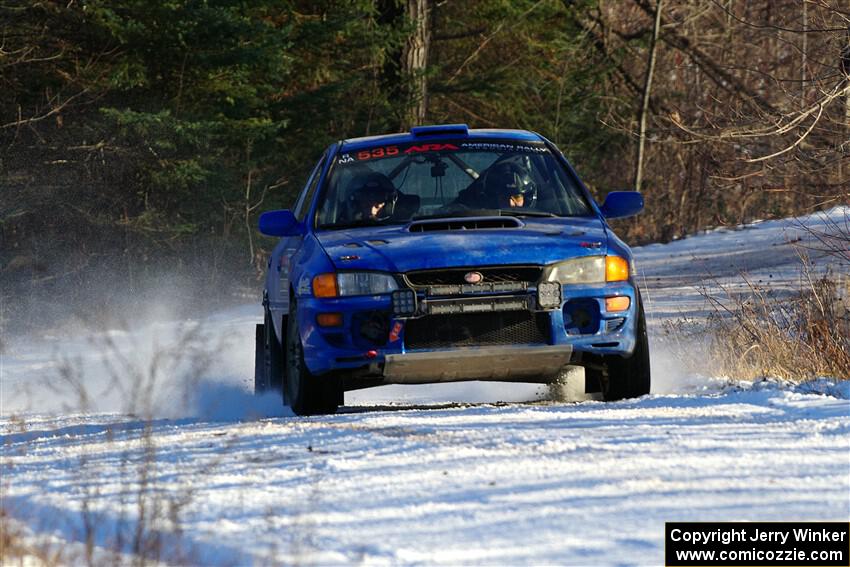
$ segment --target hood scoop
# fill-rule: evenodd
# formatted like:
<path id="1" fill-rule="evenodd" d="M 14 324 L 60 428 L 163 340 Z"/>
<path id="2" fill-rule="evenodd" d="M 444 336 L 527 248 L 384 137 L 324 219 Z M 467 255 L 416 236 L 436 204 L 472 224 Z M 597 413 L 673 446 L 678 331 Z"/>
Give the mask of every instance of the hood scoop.
<path id="1" fill-rule="evenodd" d="M 412 233 L 439 231 L 476 230 L 492 229 L 515 228 L 519 228 L 524 225 L 520 220 L 514 217 L 473 217 L 469 218 L 453 218 L 416 221 L 409 225 L 408 231 Z"/>

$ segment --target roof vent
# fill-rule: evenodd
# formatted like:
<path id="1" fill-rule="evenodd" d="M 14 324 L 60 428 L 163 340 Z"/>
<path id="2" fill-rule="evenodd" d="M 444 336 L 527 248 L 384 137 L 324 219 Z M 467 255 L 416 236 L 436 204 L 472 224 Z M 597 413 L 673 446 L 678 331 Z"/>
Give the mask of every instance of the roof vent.
<path id="1" fill-rule="evenodd" d="M 524 225 L 518 219 L 513 217 L 479 217 L 477 218 L 455 218 L 447 219 L 425 220 L 411 223 L 408 228 L 409 232 L 453 231 L 458 230 L 478 230 L 487 229 L 518 228 Z"/>
<path id="2" fill-rule="evenodd" d="M 411 128 L 410 132 L 416 138 L 432 136 L 437 136 L 452 135 L 465 137 L 469 135 L 469 127 L 465 124 L 446 124 L 444 125 L 439 125 L 419 126 Z"/>

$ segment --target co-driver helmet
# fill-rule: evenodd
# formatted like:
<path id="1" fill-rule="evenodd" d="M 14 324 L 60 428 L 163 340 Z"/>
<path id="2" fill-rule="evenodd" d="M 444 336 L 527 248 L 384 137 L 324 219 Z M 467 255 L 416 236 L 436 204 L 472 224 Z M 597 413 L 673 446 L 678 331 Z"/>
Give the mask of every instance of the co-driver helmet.
<path id="1" fill-rule="evenodd" d="M 491 198 L 496 200 L 500 208 L 513 197 L 523 196 L 522 208 L 532 206 L 537 196 L 537 188 L 531 176 L 526 168 L 516 163 L 507 161 L 491 166 L 486 173 L 483 185 L 485 194 Z"/>

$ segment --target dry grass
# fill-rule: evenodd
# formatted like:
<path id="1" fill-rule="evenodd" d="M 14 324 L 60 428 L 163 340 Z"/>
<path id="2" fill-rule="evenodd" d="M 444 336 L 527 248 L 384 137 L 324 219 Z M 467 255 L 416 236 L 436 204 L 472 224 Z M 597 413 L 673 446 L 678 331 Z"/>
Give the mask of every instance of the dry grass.
<path id="1" fill-rule="evenodd" d="M 722 375 L 743 379 L 774 377 L 796 382 L 819 377 L 830 377 L 836 379 L 850 379 L 850 282 L 847 277 L 830 275 L 815 277 L 804 268 L 799 289 L 788 293 L 776 293 L 756 285 L 745 279 L 748 293 L 734 294 L 725 289 L 724 297 L 705 294 L 715 310 L 707 325 L 708 349 L 714 371 Z"/>
<path id="2" fill-rule="evenodd" d="M 106 452 L 117 454 L 118 464 L 105 464 L 96 452 L 89 451 L 85 443 L 68 443 L 74 454 L 72 481 L 83 494 L 81 508 L 76 511 L 69 509 L 66 516 L 30 518 L 26 510 L 3 505 L 2 493 L 9 486 L 0 486 L 0 566 L 13 565 L 123 565 L 198 564 L 192 544 L 185 540 L 181 523 L 186 509 L 194 502 L 197 490 L 228 454 L 229 443 L 223 443 L 219 455 L 193 466 L 178 486 L 162 484 L 161 449 L 155 430 L 159 412 L 172 401 L 178 411 L 190 409 L 193 395 L 215 359 L 215 347 L 197 325 L 185 325 L 171 336 L 165 335 L 165 344 L 154 344 L 144 356 L 132 357 L 125 344 L 118 344 L 105 329 L 90 338 L 92 351 L 99 352 L 98 363 L 85 367 L 78 358 L 60 357 L 56 376 L 52 376 L 38 391 L 68 400 L 67 411 L 87 413 L 97 408 L 97 399 L 112 392 L 117 392 L 121 413 L 129 419 L 127 428 L 121 419 L 106 431 Z M 105 498 L 92 480 L 111 474 L 123 486 L 114 517 L 104 517 Z M 0 475 L 15 463 L 12 454 L 0 458 Z M 13 415 L 10 419 L 22 434 L 27 431 L 27 420 Z M 93 389 L 90 379 L 93 372 L 100 377 Z"/>
<path id="3" fill-rule="evenodd" d="M 814 228 L 800 221 L 795 227 L 807 233 L 806 244 L 797 244 L 800 265 L 798 283 L 790 288 L 774 282 L 769 286 L 756 283 L 744 274 L 739 283 L 721 283 L 713 279 L 700 292 L 712 311 L 707 321 L 693 318 L 665 321 L 662 341 L 685 369 L 695 375 L 714 375 L 736 380 L 776 378 L 796 383 L 822 377 L 840 380 L 850 380 L 850 212 L 845 212 L 843 217 L 820 217 L 821 225 Z M 818 263 L 828 265 L 828 271 L 815 273 L 809 254 L 819 258 Z"/>
<path id="4" fill-rule="evenodd" d="M 60 547 L 47 541 L 35 541 L 33 537 L 28 537 L 21 525 L 13 520 L 4 508 L 0 505 L 0 565 L 7 566 L 39 566 L 48 567 L 69 564 L 69 557 L 63 553 Z"/>

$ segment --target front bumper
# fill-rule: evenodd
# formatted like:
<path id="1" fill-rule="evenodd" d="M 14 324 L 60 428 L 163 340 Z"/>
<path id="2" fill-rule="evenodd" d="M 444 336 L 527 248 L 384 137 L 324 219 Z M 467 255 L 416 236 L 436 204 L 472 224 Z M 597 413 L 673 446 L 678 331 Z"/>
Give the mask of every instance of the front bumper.
<path id="1" fill-rule="evenodd" d="M 550 330 L 544 341 L 528 344 L 492 344 L 459 348 L 447 348 L 443 345 L 427 348 L 409 348 L 405 340 L 405 330 L 410 319 L 393 315 L 392 301 L 389 295 L 326 299 L 299 297 L 298 317 L 306 365 L 313 374 L 319 375 L 334 371 L 347 370 L 349 375 L 374 385 L 385 383 L 420 383 L 471 380 L 490 380 L 536 382 L 547 382 L 565 365 L 580 359 L 580 352 L 604 355 L 628 355 L 634 350 L 637 313 L 637 294 L 632 281 L 565 288 L 560 308 L 534 312 L 534 317 L 543 317 Z M 590 326 L 577 331 L 570 326 L 569 302 L 581 302 L 595 309 L 596 317 Z M 627 296 L 631 299 L 628 311 L 613 313 L 605 312 L 605 297 Z M 324 313 L 341 313 L 342 326 L 324 329 L 317 324 L 317 316 Z M 384 338 L 372 344 L 361 335 L 364 325 L 381 328 Z M 531 288 L 512 297 L 523 298 L 535 295 L 536 289 Z M 375 313 L 384 321 L 373 321 Z"/>

